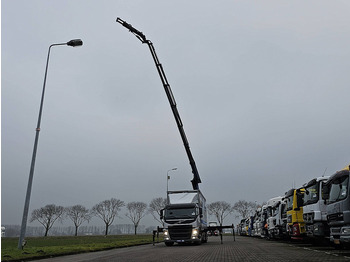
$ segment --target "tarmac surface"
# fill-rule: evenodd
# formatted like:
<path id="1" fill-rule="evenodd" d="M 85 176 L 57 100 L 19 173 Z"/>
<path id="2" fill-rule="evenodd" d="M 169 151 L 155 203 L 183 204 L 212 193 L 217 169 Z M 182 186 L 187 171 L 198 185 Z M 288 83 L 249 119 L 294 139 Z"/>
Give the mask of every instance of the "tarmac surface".
<path id="1" fill-rule="evenodd" d="M 232 261 L 294 261 L 338 261 L 350 261 L 350 250 L 337 250 L 333 247 L 329 246 L 319 246 L 303 243 L 295 243 L 283 241 L 271 241 L 263 239 L 241 236 L 236 236 L 235 241 L 232 236 L 223 236 L 223 244 L 220 243 L 220 237 L 213 236 L 209 238 L 208 243 L 200 245 L 180 245 L 176 244 L 170 247 L 165 246 L 164 243 L 158 243 L 153 246 L 152 244 L 96 252 L 65 256 L 46 259 L 36 260 L 42 262 L 79 262 L 92 261 L 96 262 L 123 261 L 134 262 L 141 261 L 158 262 L 162 261 L 167 262 L 192 262 L 196 261 L 207 262 Z"/>

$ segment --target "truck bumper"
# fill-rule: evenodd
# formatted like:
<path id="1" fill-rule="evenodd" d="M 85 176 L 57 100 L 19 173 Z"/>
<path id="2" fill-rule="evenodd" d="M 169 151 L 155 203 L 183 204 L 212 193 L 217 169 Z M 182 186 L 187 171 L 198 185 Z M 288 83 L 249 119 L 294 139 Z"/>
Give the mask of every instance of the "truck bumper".
<path id="1" fill-rule="evenodd" d="M 309 224 L 305 226 L 306 228 L 306 232 L 308 237 L 320 237 L 329 236 L 329 231 L 328 226 L 321 222 L 317 222 L 313 224 Z"/>
<path id="2" fill-rule="evenodd" d="M 201 231 L 197 228 L 186 227 L 185 230 L 180 230 L 183 228 L 178 227 L 176 231 L 175 232 L 174 228 L 167 229 L 164 230 L 164 241 L 166 244 L 177 243 L 201 243 L 201 240 L 202 234 L 207 234 L 204 232 L 199 232 Z"/>
<path id="3" fill-rule="evenodd" d="M 186 239 L 178 240 L 174 240 L 168 239 L 170 240 L 164 240 L 165 243 L 177 243 L 182 244 L 180 243 L 193 244 L 200 244 L 201 242 L 201 240 L 197 238 L 195 239 Z"/>
<path id="4" fill-rule="evenodd" d="M 350 242 L 350 226 L 345 226 L 343 227 L 332 227 L 330 231 L 331 231 L 330 236 L 330 241 L 334 243 L 335 244 L 349 244 Z"/>
<path id="5" fill-rule="evenodd" d="M 301 223 L 294 223 L 291 230 L 292 234 L 291 235 L 291 239 L 298 240 L 302 240 L 306 234 L 305 233 L 305 224 Z"/>
<path id="6" fill-rule="evenodd" d="M 270 230 L 269 229 L 269 234 L 273 236 L 273 238 L 282 238 L 284 235 L 282 228 L 280 226 L 276 226 L 274 229 Z"/>

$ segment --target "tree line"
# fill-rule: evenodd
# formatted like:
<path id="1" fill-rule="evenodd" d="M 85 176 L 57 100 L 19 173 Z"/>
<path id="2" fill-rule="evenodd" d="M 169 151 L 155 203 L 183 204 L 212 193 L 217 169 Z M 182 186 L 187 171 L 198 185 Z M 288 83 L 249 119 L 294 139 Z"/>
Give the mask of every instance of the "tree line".
<path id="1" fill-rule="evenodd" d="M 67 207 L 57 206 L 53 203 L 32 211 L 30 221 L 31 222 L 38 221 L 44 228 L 44 236 L 47 236 L 56 221 L 61 221 L 65 219 L 71 220 L 75 229 L 74 235 L 77 236 L 79 227 L 85 222 L 89 222 L 94 216 L 102 220 L 104 224 L 104 235 L 108 235 L 110 227 L 113 223 L 121 210 L 121 208 L 125 206 L 127 210 L 126 217 L 129 218 L 133 225 L 135 236 L 141 220 L 146 214 L 151 214 L 155 220 L 162 224 L 164 223 L 160 220 L 160 211 L 165 207 L 167 202 L 166 198 L 159 197 L 152 200 L 149 205 L 143 202 L 132 202 L 125 204 L 124 201 L 114 198 L 100 202 L 89 209 L 79 204 Z M 248 202 L 244 200 L 240 200 L 233 205 L 224 201 L 213 202 L 207 206 L 209 214 L 215 216 L 220 225 L 223 225 L 224 219 L 235 211 L 241 216 L 245 217 L 251 213 L 257 208 L 257 204 L 253 202 Z"/>
<path id="2" fill-rule="evenodd" d="M 219 201 L 211 203 L 207 206 L 207 207 L 209 214 L 215 216 L 218 222 L 221 226 L 224 224 L 224 219 L 229 215 L 235 212 L 237 213 L 236 218 L 240 217 L 246 217 L 254 213 L 258 206 L 261 206 L 255 202 L 243 200 L 239 200 L 233 205 L 227 202 L 223 201 Z"/>

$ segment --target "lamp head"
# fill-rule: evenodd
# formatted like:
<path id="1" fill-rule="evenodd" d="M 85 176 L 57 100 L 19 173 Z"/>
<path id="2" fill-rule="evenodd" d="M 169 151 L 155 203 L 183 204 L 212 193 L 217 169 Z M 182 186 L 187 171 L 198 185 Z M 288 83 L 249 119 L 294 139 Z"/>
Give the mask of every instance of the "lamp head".
<path id="1" fill-rule="evenodd" d="M 74 39 L 72 40 L 71 40 L 68 42 L 67 43 L 68 46 L 77 47 L 77 46 L 81 46 L 83 45 L 83 41 L 80 39 Z"/>

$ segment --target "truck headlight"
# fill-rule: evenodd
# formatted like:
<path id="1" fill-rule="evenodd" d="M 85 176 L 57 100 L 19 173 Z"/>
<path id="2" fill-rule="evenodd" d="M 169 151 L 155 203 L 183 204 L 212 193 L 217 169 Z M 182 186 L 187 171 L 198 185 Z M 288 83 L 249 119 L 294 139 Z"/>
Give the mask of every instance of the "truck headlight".
<path id="1" fill-rule="evenodd" d="M 195 229 L 192 229 L 192 237 L 197 237 L 199 233 L 199 232 L 197 228 L 193 228 Z"/>
<path id="2" fill-rule="evenodd" d="M 170 238 L 169 239 L 169 234 L 168 230 L 165 229 L 163 232 L 163 235 L 165 240 L 169 240 Z"/>
<path id="3" fill-rule="evenodd" d="M 348 227 L 343 227 L 342 230 L 342 234 L 350 234 L 350 228 Z"/>

